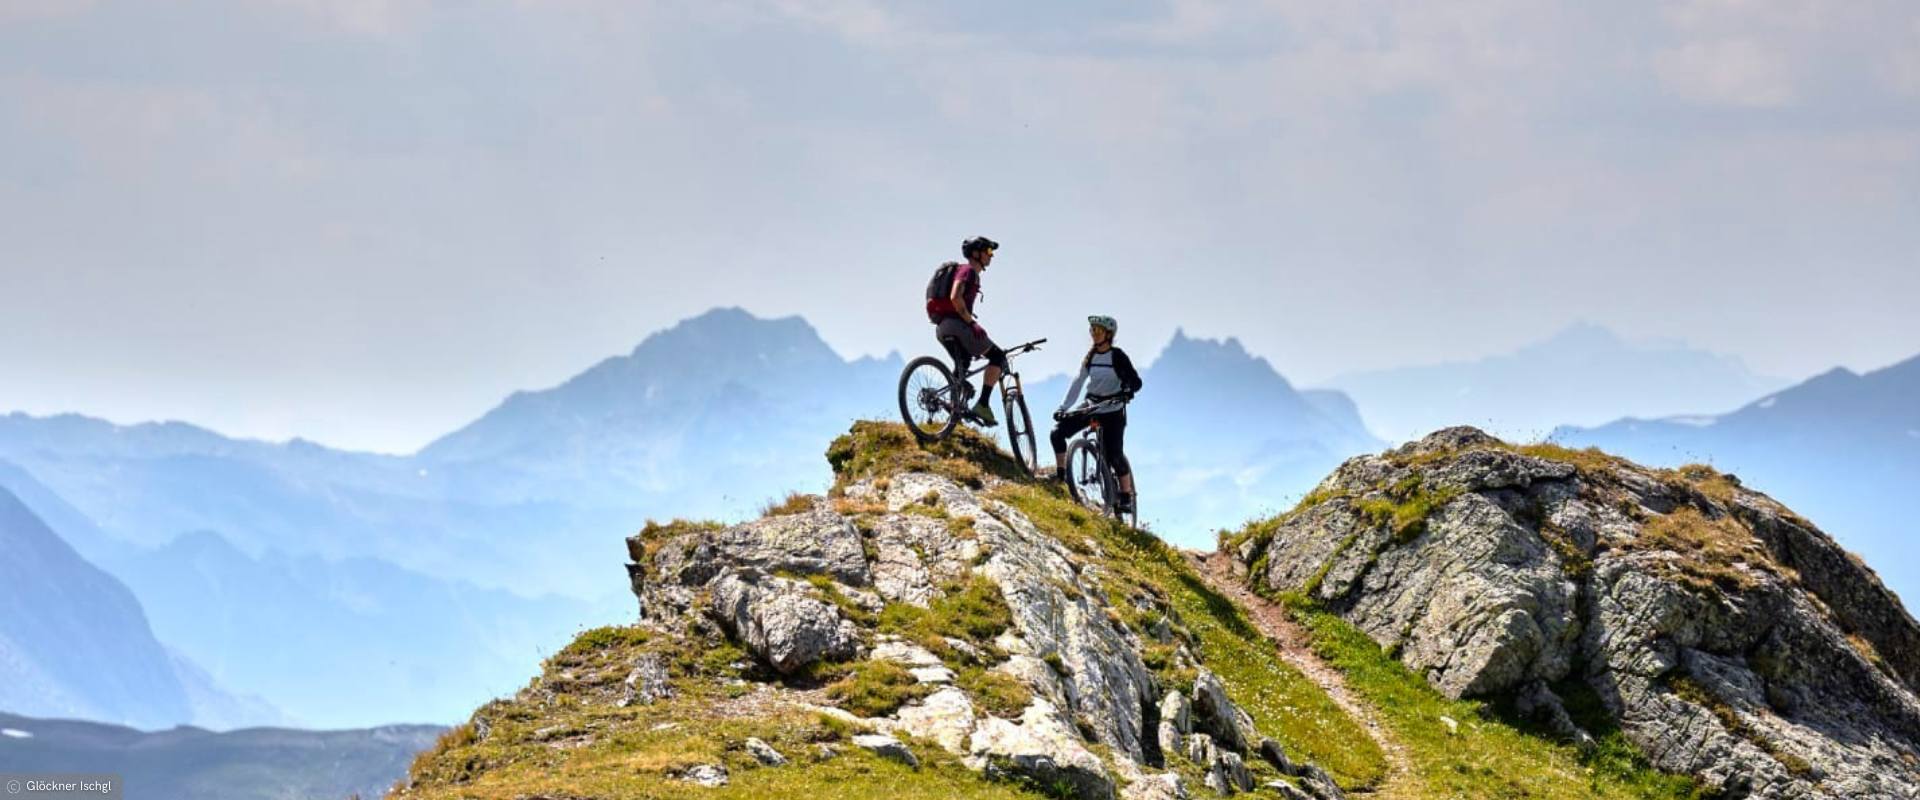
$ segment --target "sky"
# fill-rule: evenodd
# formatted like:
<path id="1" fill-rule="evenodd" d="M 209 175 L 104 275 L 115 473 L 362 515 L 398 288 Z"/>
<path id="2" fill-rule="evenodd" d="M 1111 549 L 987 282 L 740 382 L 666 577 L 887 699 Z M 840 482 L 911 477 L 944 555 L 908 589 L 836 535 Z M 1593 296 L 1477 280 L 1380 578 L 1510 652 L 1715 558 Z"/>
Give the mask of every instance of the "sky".
<path id="1" fill-rule="evenodd" d="M 874 2 L 867 0 L 184 0 L 177 2 L 0 1 L 0 411 L 80 412 L 124 422 L 181 418 L 234 435 L 406 453 L 480 415 L 513 391 L 551 386 L 712 306 L 740 306 L 762 316 L 804 315 L 843 356 L 933 349 L 919 299 L 929 271 L 974 233 L 1002 242 L 980 315 L 999 340 L 1081 340 L 1086 313 L 1118 316 L 1123 344 L 1150 358 L 1173 333 L 1237 337 L 1299 384 L 1365 369 L 1456 360 L 1509 351 L 1584 319 L 1633 338 L 1674 340 L 1741 357 L 1758 372 L 1799 379 L 1838 365 L 1865 371 L 1920 352 L 1920 6 L 1906 0 L 1628 0 L 1606 3 L 1517 0 Z M 1078 344 L 1031 361 L 1039 373 L 1065 370 Z"/>

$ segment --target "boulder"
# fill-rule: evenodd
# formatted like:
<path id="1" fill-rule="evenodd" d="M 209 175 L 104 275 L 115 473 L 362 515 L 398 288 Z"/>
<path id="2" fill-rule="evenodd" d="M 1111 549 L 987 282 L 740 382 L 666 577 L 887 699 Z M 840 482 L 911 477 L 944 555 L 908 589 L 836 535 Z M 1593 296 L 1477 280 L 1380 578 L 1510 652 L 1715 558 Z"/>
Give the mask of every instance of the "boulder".
<path id="1" fill-rule="evenodd" d="M 1115 795 L 1115 779 L 1098 756 L 1088 749 L 1078 732 L 1048 700 L 1037 697 L 1023 713 L 1019 722 L 990 717 L 983 719 L 971 737 L 969 763 L 977 768 L 1001 772 L 1035 781 L 1044 786 L 1067 785 L 1080 800 L 1111 800 Z"/>
<path id="2" fill-rule="evenodd" d="M 852 737 L 852 743 L 856 746 L 866 749 L 884 758 L 897 761 L 917 769 L 919 765 L 919 760 L 907 745 L 890 735 L 880 734 L 860 734 Z"/>
<path id="3" fill-rule="evenodd" d="M 619 705 L 623 707 L 634 704 L 649 705 L 659 700 L 669 698 L 673 695 L 665 662 L 657 653 L 645 653 L 635 661 L 635 667 L 623 682 L 623 692 Z"/>
<path id="4" fill-rule="evenodd" d="M 948 686 L 932 693 L 921 703 L 900 709 L 894 716 L 897 721 L 888 727 L 918 738 L 933 741 L 953 754 L 965 755 L 968 751 L 968 740 L 976 726 L 977 717 L 974 707 L 965 692 L 955 687 Z"/>
<path id="5" fill-rule="evenodd" d="M 1263 737 L 1260 741 L 1258 750 L 1261 757 L 1282 774 L 1290 775 L 1295 774 L 1296 768 L 1279 743 L 1272 739 Z"/>
<path id="6" fill-rule="evenodd" d="M 782 674 L 790 674 L 820 659 L 845 660 L 859 654 L 860 634 L 858 626 L 844 617 L 836 606 L 818 598 L 810 584 L 753 572 L 727 572 L 715 577 L 708 587 L 710 593 L 709 612 L 735 640 Z"/>
<path id="7" fill-rule="evenodd" d="M 1193 729 L 1208 734 L 1216 745 L 1237 753 L 1250 752 L 1250 747 L 1257 744 L 1261 738 L 1250 716 L 1229 698 L 1223 683 L 1218 676 L 1203 667 L 1198 672 L 1193 688 L 1192 711 Z"/>
<path id="8" fill-rule="evenodd" d="M 728 785 L 729 781 L 729 774 L 724 765 L 714 764 L 704 764 L 691 767 L 680 777 L 682 781 L 710 788 L 716 788 Z"/>
<path id="9" fill-rule="evenodd" d="M 774 767 L 786 766 L 790 761 L 765 741 L 755 737 L 749 737 L 745 742 L 745 749 L 757 762 L 765 766 Z"/>

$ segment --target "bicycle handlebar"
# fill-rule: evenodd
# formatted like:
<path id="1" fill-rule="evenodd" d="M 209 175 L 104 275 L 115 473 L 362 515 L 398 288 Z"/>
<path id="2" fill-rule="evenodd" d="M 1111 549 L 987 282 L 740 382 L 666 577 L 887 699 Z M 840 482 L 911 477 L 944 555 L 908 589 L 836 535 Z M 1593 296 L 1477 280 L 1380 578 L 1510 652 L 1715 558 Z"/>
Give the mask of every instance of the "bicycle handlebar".
<path id="1" fill-rule="evenodd" d="M 1048 341 L 1045 337 L 1010 348 L 1006 352 L 1010 355 L 1027 352 L 1038 349 L 1038 346 Z"/>

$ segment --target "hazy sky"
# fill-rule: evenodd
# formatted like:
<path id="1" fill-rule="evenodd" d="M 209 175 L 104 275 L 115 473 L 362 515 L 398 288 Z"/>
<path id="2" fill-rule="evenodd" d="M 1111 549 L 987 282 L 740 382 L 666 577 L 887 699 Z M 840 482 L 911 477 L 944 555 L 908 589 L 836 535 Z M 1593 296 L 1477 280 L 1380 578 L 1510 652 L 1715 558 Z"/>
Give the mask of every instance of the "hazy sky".
<path id="1" fill-rule="evenodd" d="M 1481 356 L 1537 340 L 1578 319 L 1742 356 L 1758 371 L 1799 378 L 1837 364 L 1871 369 L 1920 351 L 1920 4 L 1908 0 L 1268 2 L 732 0 L 441 2 L 437 0 L 0 0 L 0 410 L 79 411 L 122 421 L 179 417 L 234 434 L 405 452 L 473 418 L 513 390 L 548 386 L 716 304 L 808 318 L 843 355 L 932 348 L 918 299 L 930 267 L 976 231 L 1004 242 L 981 313 L 999 339 L 1083 337 L 1085 313 L 1119 316 L 1123 343 L 1149 359 L 1178 325 L 1199 336 L 1236 335 L 1301 384 L 1357 369 Z M 1064 369 L 1068 347 L 1033 363 L 1044 371 Z"/>

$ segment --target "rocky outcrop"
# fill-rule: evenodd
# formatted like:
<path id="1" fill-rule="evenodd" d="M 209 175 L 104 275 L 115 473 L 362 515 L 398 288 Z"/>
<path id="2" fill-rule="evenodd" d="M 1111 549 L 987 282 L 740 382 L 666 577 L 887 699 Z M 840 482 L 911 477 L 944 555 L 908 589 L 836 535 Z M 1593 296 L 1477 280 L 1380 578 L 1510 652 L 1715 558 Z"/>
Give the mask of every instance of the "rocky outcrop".
<path id="1" fill-rule="evenodd" d="M 861 645 L 858 627 L 843 616 L 837 607 L 817 597 L 814 589 L 805 582 L 761 574 L 750 569 L 745 572 L 725 571 L 707 584 L 709 614 L 756 655 L 781 673 L 792 673 L 820 659 L 844 660 L 857 654 Z"/>
<path id="2" fill-rule="evenodd" d="M 1594 692 L 1626 733 L 1662 769 L 1694 775 L 1729 798 L 1902 798 L 1920 796 L 1920 628 L 1870 571 L 1812 525 L 1770 499 L 1704 467 L 1654 471 L 1592 451 L 1510 446 L 1471 428 L 1455 428 L 1384 454 L 1350 460 L 1318 487 L 1298 509 L 1228 545 L 1258 585 L 1307 595 L 1351 621 L 1448 696 L 1508 697 L 1577 743 L 1585 736 L 1562 709 L 1556 690 Z"/>
<path id="3" fill-rule="evenodd" d="M 1188 786 L 1167 759 L 1188 757 L 1190 744 L 1203 744 L 1202 759 L 1191 772 L 1220 795 L 1256 789 L 1248 762 L 1280 751 L 1229 696 L 1227 686 L 1182 646 L 1176 657 L 1191 685 L 1167 686 L 1141 660 L 1149 642 L 1173 647 L 1171 614 L 1157 613 L 1158 633 L 1135 631 L 1113 602 L 1097 559 L 1041 529 L 1019 509 L 944 475 L 910 471 L 846 482 L 833 498 L 794 504 L 807 509 L 728 527 L 697 525 L 654 526 L 628 543 L 636 562 L 628 567 L 645 626 L 677 637 L 714 629 L 742 646 L 777 675 L 805 675 L 817 665 L 882 664 L 919 688 L 910 701 L 880 716 L 860 717 L 838 708 L 817 709 L 868 731 L 853 742 L 881 753 L 908 752 L 895 736 L 933 744 L 984 773 L 1006 775 L 1085 798 L 1187 797 Z M 1005 605 L 1005 627 L 978 635 L 881 633 L 879 621 L 895 605 L 932 611 L 957 591 L 984 581 Z M 1016 682 L 1025 693 L 1024 707 L 990 710 L 995 699 L 982 696 L 983 675 Z M 650 670 L 636 670 L 627 696 L 640 703 L 653 694 Z M 1139 613 L 1157 602 L 1141 596 L 1127 612 Z"/>

